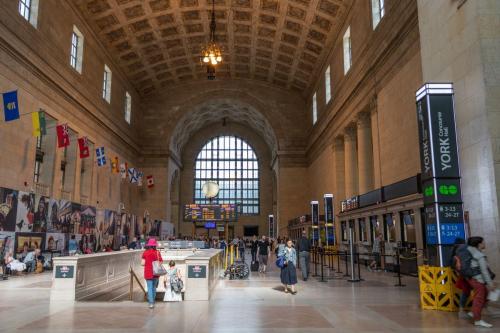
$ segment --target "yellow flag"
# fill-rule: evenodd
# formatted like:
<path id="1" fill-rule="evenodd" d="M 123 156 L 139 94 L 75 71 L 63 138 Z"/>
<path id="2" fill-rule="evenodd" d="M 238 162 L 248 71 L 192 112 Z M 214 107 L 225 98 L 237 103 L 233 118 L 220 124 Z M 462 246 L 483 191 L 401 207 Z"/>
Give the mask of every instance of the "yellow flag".
<path id="1" fill-rule="evenodd" d="M 32 115 L 33 132 L 33 136 L 36 137 L 40 137 L 42 133 L 42 130 L 40 125 L 40 121 L 39 112 L 33 112 Z"/>
<path id="2" fill-rule="evenodd" d="M 112 160 L 112 173 L 119 173 L 119 161 L 118 157 L 114 157 Z"/>

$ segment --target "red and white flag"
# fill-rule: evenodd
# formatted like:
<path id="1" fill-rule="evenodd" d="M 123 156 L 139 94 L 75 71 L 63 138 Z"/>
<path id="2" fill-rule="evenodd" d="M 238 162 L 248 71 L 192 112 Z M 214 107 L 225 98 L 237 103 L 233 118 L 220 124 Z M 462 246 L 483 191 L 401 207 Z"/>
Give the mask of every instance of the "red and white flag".
<path id="1" fill-rule="evenodd" d="M 80 158 L 86 158 L 90 156 L 90 152 L 89 145 L 87 137 L 81 137 L 83 138 L 78 138 L 78 142 L 79 148 L 80 153 L 79 154 Z"/>
<path id="2" fill-rule="evenodd" d="M 150 188 L 154 187 L 154 179 L 152 175 L 148 175 L 147 178 L 147 187 Z"/>
<path id="3" fill-rule="evenodd" d="M 56 125 L 57 138 L 58 140 L 58 148 L 67 147 L 70 143 L 69 132 L 67 124 Z"/>

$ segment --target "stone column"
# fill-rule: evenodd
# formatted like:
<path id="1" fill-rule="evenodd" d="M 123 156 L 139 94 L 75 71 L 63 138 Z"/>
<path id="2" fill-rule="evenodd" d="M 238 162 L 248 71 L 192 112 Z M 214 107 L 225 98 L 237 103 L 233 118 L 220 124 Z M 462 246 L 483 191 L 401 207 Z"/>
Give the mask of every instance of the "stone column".
<path id="1" fill-rule="evenodd" d="M 346 197 L 351 197 L 358 194 L 358 170 L 356 134 L 356 129 L 353 125 L 346 127 L 344 134 L 345 163 L 345 192 Z"/>
<path id="2" fill-rule="evenodd" d="M 340 201 L 345 199 L 345 167 L 344 140 L 342 136 L 338 136 L 340 137 L 335 138 L 332 146 L 333 154 L 334 189 L 334 200 L 335 216 L 340 212 Z M 335 235 L 337 242 L 341 239 L 341 235 L 340 220 L 337 218 L 335 218 Z"/>
<path id="3" fill-rule="evenodd" d="M 363 194 L 374 189 L 373 173 L 373 153 L 372 136 L 370 114 L 363 112 L 359 114 L 357 122 L 358 160 L 359 194 Z"/>
<path id="4" fill-rule="evenodd" d="M 370 104 L 371 113 L 370 113 L 372 142 L 373 150 L 373 184 L 374 188 L 379 188 L 382 186 L 381 173 L 380 155 L 379 136 L 378 112 L 377 105 L 377 99 L 373 98 Z"/>

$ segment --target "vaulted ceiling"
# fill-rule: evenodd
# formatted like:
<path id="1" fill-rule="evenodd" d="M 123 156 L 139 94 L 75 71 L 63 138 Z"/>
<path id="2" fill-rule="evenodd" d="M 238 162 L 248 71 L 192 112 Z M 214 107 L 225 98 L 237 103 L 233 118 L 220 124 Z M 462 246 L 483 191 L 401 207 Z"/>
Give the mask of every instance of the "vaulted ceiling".
<path id="1" fill-rule="evenodd" d="M 224 61 L 217 71 L 217 79 L 238 78 L 259 80 L 285 88 L 306 92 L 314 82 L 317 74 L 331 49 L 336 36 L 352 0 L 215 0 L 215 10 L 217 25 L 217 39 L 224 48 Z M 144 95 L 166 91 L 173 85 L 195 80 L 206 80 L 206 68 L 201 65 L 199 55 L 202 47 L 208 38 L 212 0 L 75 0 L 78 8 L 137 90 Z"/>

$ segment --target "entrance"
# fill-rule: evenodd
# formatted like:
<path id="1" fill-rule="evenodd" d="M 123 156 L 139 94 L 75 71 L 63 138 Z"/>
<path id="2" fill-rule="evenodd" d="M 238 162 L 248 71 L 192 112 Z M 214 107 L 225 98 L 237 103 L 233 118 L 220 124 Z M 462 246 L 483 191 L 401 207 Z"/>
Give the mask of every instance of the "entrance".
<path id="1" fill-rule="evenodd" d="M 244 237 L 248 237 L 259 236 L 259 227 L 257 226 L 244 226 Z"/>

